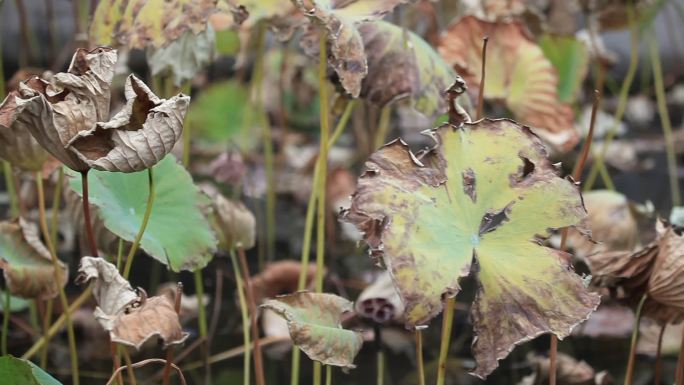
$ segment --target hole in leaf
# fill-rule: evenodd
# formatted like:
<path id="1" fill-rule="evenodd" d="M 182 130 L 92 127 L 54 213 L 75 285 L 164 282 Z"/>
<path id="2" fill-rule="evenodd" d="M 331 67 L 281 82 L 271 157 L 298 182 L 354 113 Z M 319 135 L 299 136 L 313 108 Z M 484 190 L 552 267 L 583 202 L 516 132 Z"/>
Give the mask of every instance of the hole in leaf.
<path id="1" fill-rule="evenodd" d="M 510 208 L 513 203 L 511 202 L 505 207 L 499 211 L 491 212 L 486 213 L 483 217 L 479 229 L 479 237 L 485 234 L 493 231 L 500 226 L 509 219 Z"/>

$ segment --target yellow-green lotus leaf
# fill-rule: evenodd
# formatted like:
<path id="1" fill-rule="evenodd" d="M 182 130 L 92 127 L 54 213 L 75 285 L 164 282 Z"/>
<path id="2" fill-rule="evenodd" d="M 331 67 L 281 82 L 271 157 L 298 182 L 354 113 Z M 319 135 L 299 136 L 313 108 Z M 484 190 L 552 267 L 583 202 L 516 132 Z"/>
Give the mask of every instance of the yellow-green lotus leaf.
<path id="1" fill-rule="evenodd" d="M 196 35 L 206 29 L 209 15 L 216 11 L 217 0 L 101 0 L 96 8 L 90 28 L 90 40 L 97 45 L 124 46 L 131 48 L 144 48 L 149 46 L 160 48 L 181 37 L 184 32 L 190 31 Z"/>
<path id="2" fill-rule="evenodd" d="M 353 304 L 349 301 L 336 295 L 323 293 L 301 292 L 280 296 L 266 301 L 260 306 L 274 311 L 287 321 L 289 332 L 294 344 L 307 354 L 310 358 L 323 364 L 350 368 L 354 368 L 353 361 L 363 343 L 363 338 L 359 332 L 348 330 L 341 327 L 341 314 L 353 310 Z"/>
<path id="3" fill-rule="evenodd" d="M 573 124 L 574 115 L 571 106 L 559 99 L 558 86 L 559 82 L 557 70 L 527 33 L 523 24 L 516 21 L 487 22 L 467 15 L 451 26 L 442 36 L 439 46 L 439 52 L 467 82 L 469 92 L 476 98 L 482 76 L 482 53 L 483 37 L 488 36 L 484 99 L 503 102 L 517 120 L 532 127 L 537 133 L 560 150 L 569 151 L 580 140 Z"/>
<path id="4" fill-rule="evenodd" d="M 326 30 L 330 48 L 329 63 L 337 74 L 344 89 L 353 97 L 358 97 L 361 90 L 361 83 L 368 72 L 368 66 L 364 48 L 363 40 L 357 28 L 360 23 L 380 20 L 387 13 L 391 11 L 397 6 L 411 0 L 292 0 L 299 10 L 323 26 Z M 304 39 L 303 44 L 315 46 L 319 40 L 315 38 Z M 304 47 L 309 51 L 318 50 L 314 47 Z M 312 29 L 309 33 L 317 33 L 317 29 Z"/>
<path id="5" fill-rule="evenodd" d="M 472 312 L 475 334 L 473 352 L 478 364 L 474 374 L 480 377 L 487 376 L 516 345 L 544 333 L 554 333 L 561 339 L 568 335 L 574 326 L 586 319 L 599 303 L 599 296 L 587 291 L 580 277 L 567 266 L 562 252 L 542 246 L 539 237 L 545 235 L 549 229 L 576 225 L 586 214 L 578 187 L 573 181 L 559 177 L 556 168 L 548 161 L 542 142 L 527 128 L 509 120 L 485 120 L 456 127 L 448 124 L 426 131 L 438 144 L 418 159 L 401 140 L 393 141 L 372 154 L 359 181 L 350 209 L 343 214 L 343 219 L 355 224 L 362 232 L 373 256 L 380 257 L 390 272 L 406 307 L 405 316 L 408 328 L 424 325 L 442 311 L 444 298 L 455 296 L 460 290 L 459 279 L 472 274 L 479 284 Z"/>

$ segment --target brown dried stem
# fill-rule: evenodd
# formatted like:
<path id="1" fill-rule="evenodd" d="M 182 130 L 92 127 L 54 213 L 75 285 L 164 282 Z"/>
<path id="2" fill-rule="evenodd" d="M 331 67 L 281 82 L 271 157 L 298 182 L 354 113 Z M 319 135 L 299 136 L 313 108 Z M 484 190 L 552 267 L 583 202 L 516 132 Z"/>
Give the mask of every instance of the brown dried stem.
<path id="1" fill-rule="evenodd" d="M 172 345 L 167 348 L 166 364 L 164 368 L 163 377 L 163 385 L 169 385 L 170 378 L 169 378 L 171 366 L 173 365 L 173 358 L 174 346 Z M 178 282 L 177 287 L 175 299 L 174 308 L 177 314 L 180 314 L 181 301 L 183 292 L 183 286 L 181 282 Z M 200 297 L 200 301 L 202 301 L 202 297 Z"/>
<path id="2" fill-rule="evenodd" d="M 91 251 L 92 257 L 99 257 L 97 245 L 94 236 L 91 217 L 90 207 L 89 202 L 88 179 L 88 170 L 81 172 L 82 186 L 82 195 L 83 211 L 85 226 L 86 233 Z"/>
<path id="3" fill-rule="evenodd" d="M 251 319 L 252 339 L 254 344 L 254 362 L 257 385 L 265 385 L 262 354 L 259 342 L 259 334 L 257 320 L 257 310 L 251 278 L 244 250 L 241 246 L 237 248 L 241 270 L 245 285 L 245 288 Z"/>
<path id="4" fill-rule="evenodd" d="M 481 79 L 479 87 L 478 101 L 476 115 L 477 120 L 481 119 L 483 116 L 484 92 L 485 88 L 485 75 L 486 57 L 486 53 L 487 45 L 489 38 L 484 36 L 483 41 L 482 54 Z"/>

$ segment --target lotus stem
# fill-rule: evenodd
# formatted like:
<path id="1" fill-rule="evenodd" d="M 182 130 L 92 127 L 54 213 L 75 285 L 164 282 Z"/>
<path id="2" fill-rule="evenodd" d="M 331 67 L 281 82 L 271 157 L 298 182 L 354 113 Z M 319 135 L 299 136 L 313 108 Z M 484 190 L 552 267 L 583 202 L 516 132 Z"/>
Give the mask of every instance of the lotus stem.
<path id="1" fill-rule="evenodd" d="M 441 337 L 440 350 L 438 364 L 437 385 L 444 385 L 445 382 L 446 366 L 451 336 L 455 304 L 455 298 L 451 297 L 446 300 L 445 307 L 443 314 L 442 332 Z"/>
<path id="2" fill-rule="evenodd" d="M 126 364 L 126 369 L 130 385 L 137 385 L 137 381 L 135 375 L 132 365 L 132 361 L 129 353 L 127 349 L 120 346 L 119 345 L 118 349 L 122 354 L 124 358 L 124 360 Z M 121 376 L 121 374 L 118 375 Z"/>
<path id="3" fill-rule="evenodd" d="M 669 177 L 672 203 L 673 206 L 680 206 L 681 200 L 678 180 L 676 154 L 674 147 L 674 141 L 672 131 L 672 127 L 667 106 L 661 61 L 659 55 L 659 46 L 654 30 L 650 35 L 650 44 L 649 44 L 655 89 L 657 104 L 662 126 L 666 150 Z"/>
<path id="4" fill-rule="evenodd" d="M 330 365 L 326 365 L 326 379 L 325 384 L 327 385 L 331 385 L 332 383 L 332 366 Z"/>
<path id="5" fill-rule="evenodd" d="M 43 185 L 42 175 L 39 170 L 35 175 L 38 195 L 39 213 L 39 217 L 40 227 L 46 244 L 50 254 L 54 271 L 56 283 L 59 289 L 59 297 L 63 309 L 65 309 L 64 314 L 67 325 L 67 331 L 70 356 L 72 380 L 74 385 L 79 385 L 80 382 L 79 377 L 78 360 L 75 335 L 70 313 L 69 305 L 64 288 L 61 283 L 62 281 L 62 270 L 59 264 L 54 244 L 52 241 L 48 227 L 45 206 L 45 197 Z"/>
<path id="6" fill-rule="evenodd" d="M 381 328 L 379 324 L 375 323 L 374 328 L 375 339 L 376 359 L 376 385 L 384 385 L 384 372 L 385 368 L 384 359 L 384 354 L 382 350 L 382 339 Z"/>
<path id="7" fill-rule="evenodd" d="M 208 358 L 209 354 L 207 341 L 208 332 L 206 310 L 203 303 L 204 293 L 204 286 L 202 273 L 202 269 L 198 269 L 193 272 L 197 297 L 199 298 L 200 304 L 198 311 L 198 324 L 200 339 L 202 339 L 202 357 L 205 362 L 205 371 L 209 370 Z"/>
<path id="8" fill-rule="evenodd" d="M 557 371 L 557 353 L 558 339 L 556 335 L 552 334 L 550 339 L 549 360 L 549 385 L 556 385 Z"/>
<path id="9" fill-rule="evenodd" d="M 661 328 L 658 339 L 656 355 L 655 363 L 654 376 L 654 385 L 661 385 L 662 365 L 662 354 L 661 352 L 664 333 L 668 323 L 664 323 Z"/>
<path id="10" fill-rule="evenodd" d="M 316 265 L 315 288 L 315 292 L 322 292 L 323 286 L 323 278 L 325 243 L 326 193 L 328 144 L 330 130 L 329 125 L 329 116 L 327 80 L 326 76 L 327 64 L 327 35 L 324 29 L 322 30 L 319 37 L 319 73 L 320 127 L 321 131 L 320 138 L 320 147 L 318 160 L 319 170 L 319 177 L 318 184 L 313 188 L 318 190 L 317 195 L 318 202 L 316 216 L 317 216 L 316 249 Z"/>
<path id="11" fill-rule="evenodd" d="M 484 36 L 483 40 L 482 55 L 481 78 L 479 88 L 478 101 L 476 113 L 476 120 L 480 120 L 483 116 L 484 94 L 485 87 L 486 51 L 489 38 Z"/>
<path id="12" fill-rule="evenodd" d="M 3 161 L 3 171 L 5 179 L 5 183 L 10 200 L 10 216 L 13 218 L 17 218 L 19 215 L 19 201 L 18 196 L 14 182 L 13 173 L 11 164 L 7 161 Z"/>
<path id="13" fill-rule="evenodd" d="M 389 130 L 389 125 L 391 114 L 391 108 L 388 104 L 381 109 L 380 119 L 379 119 L 375 136 L 374 141 L 374 148 L 376 149 L 380 147 L 384 144 L 385 139 Z"/>
<path id="14" fill-rule="evenodd" d="M 110 340 L 110 353 L 112 357 L 113 375 L 111 376 L 115 376 L 118 385 L 124 385 L 123 378 L 119 370 L 121 366 L 120 357 L 120 353 L 118 345 Z"/>
<path id="15" fill-rule="evenodd" d="M 163 373 L 163 385 L 169 385 L 170 378 L 169 378 L 171 366 L 173 364 L 173 360 L 174 346 L 167 346 L 167 351 L 166 362 Z M 175 300 L 174 305 L 174 309 L 178 315 L 180 311 L 182 297 L 183 293 L 183 286 L 181 282 L 178 282 L 176 290 Z M 203 299 L 203 296 L 199 296 L 200 303 Z"/>
<path id="16" fill-rule="evenodd" d="M 92 257 L 99 257 L 97 245 L 94 237 L 89 201 L 88 178 L 88 170 L 81 172 L 82 186 L 82 195 L 83 211 L 85 226 L 86 233 L 91 251 Z"/>
<path id="17" fill-rule="evenodd" d="M 63 312 L 44 334 L 44 335 L 35 342 L 21 357 L 23 359 L 29 359 L 35 355 L 44 345 L 46 342 L 46 338 L 52 338 L 63 326 L 66 321 L 66 314 L 72 313 L 83 305 L 90 297 L 92 290 L 89 286 L 68 308 L 67 311 Z"/>
<path id="18" fill-rule="evenodd" d="M 139 230 L 126 258 L 126 261 L 123 273 L 123 278 L 128 279 L 135 254 L 139 246 L 150 217 L 153 206 L 155 196 L 153 170 L 153 167 L 147 169 L 148 173 L 148 183 L 149 189 L 146 207 L 140 229 Z"/>
<path id="19" fill-rule="evenodd" d="M 58 238 L 57 237 L 58 224 L 59 212 L 61 203 L 62 187 L 63 183 L 64 175 L 63 167 L 58 167 L 58 177 L 52 203 L 52 208 L 50 228 L 50 236 L 54 244 L 57 245 Z"/>
<path id="20" fill-rule="evenodd" d="M 4 298 L 3 309 L 3 321 L 2 326 L 1 347 L 0 347 L 2 355 L 4 356 L 8 354 L 7 342 L 8 338 L 9 326 L 9 321 L 11 316 L 10 307 L 11 296 L 9 291 L 6 287 Z"/>
<path id="21" fill-rule="evenodd" d="M 251 323 L 252 339 L 254 342 L 254 362 L 257 385 L 265 385 L 262 354 L 259 342 L 259 334 L 257 320 L 257 310 L 254 293 L 249 270 L 244 250 L 241 246 L 237 248 L 242 275 L 244 279 L 246 296 L 247 301 L 251 315 Z"/>
<path id="22" fill-rule="evenodd" d="M 117 253 L 116 262 L 116 266 L 117 270 L 121 270 L 121 266 L 123 257 L 123 252 L 124 240 L 120 237 L 118 241 Z"/>
<path id="23" fill-rule="evenodd" d="M 418 369 L 418 381 L 419 385 L 425 385 L 424 365 L 423 354 L 422 332 L 419 328 L 414 331 L 415 336 L 416 348 L 416 357 Z"/>
<path id="24" fill-rule="evenodd" d="M 243 345 L 245 350 L 243 358 L 243 381 L 244 385 L 250 385 L 251 350 L 249 349 L 250 345 L 250 324 L 248 312 L 248 306 L 245 297 L 244 289 L 245 288 L 234 248 L 230 252 L 231 262 L 234 270 L 237 288 L 236 286 L 239 302 L 242 320 L 243 332 Z"/>
<path id="25" fill-rule="evenodd" d="M 600 170 L 604 170 L 601 173 L 606 187 L 612 186 L 614 191 L 614 186 L 605 165 L 605 156 L 608 148 L 617 133 L 618 126 L 622 119 L 626 110 L 629 93 L 632 84 L 637 70 L 639 58 L 638 52 L 639 38 L 639 26 L 635 16 L 632 1 L 627 1 L 627 16 L 630 29 L 630 59 L 629 66 L 621 87 L 619 95 L 618 104 L 614 117 L 614 124 L 607 133 L 604 139 L 602 148 L 596 156 L 584 186 L 584 190 L 590 190 L 592 187 Z"/>
<path id="26" fill-rule="evenodd" d="M 147 359 L 142 361 L 132 364 L 132 369 L 138 368 L 154 363 L 162 364 L 166 365 L 166 360 L 162 359 Z M 181 370 L 176 364 L 169 365 L 178 373 L 181 385 L 188 385 Z M 110 385 L 114 379 L 124 368 L 119 368 L 117 372 L 113 373 L 106 384 L 106 385 Z"/>
<path id="27" fill-rule="evenodd" d="M 52 299 L 45 300 L 45 306 L 44 310 L 42 328 L 43 333 L 44 335 L 49 328 L 52 316 L 53 308 L 54 303 Z M 49 346 L 50 338 L 47 338 L 42 350 L 41 351 L 40 362 L 40 366 L 44 368 L 47 367 L 48 351 Z"/>
<path id="28" fill-rule="evenodd" d="M 190 157 L 191 153 L 192 133 L 192 128 L 190 122 L 186 120 L 183 126 L 183 143 L 182 162 L 185 167 L 189 169 Z M 191 90 L 191 86 L 190 79 L 183 84 L 180 91 L 190 96 Z"/>
<path id="29" fill-rule="evenodd" d="M 637 307 L 636 312 L 636 319 L 633 328 L 631 337 L 629 357 L 625 376 L 624 385 L 632 385 L 633 375 L 636 353 L 640 322 L 641 320 L 643 307 L 648 297 L 647 294 L 644 294 L 641 299 Z"/>
<path id="30" fill-rule="evenodd" d="M 307 272 L 307 267 L 309 263 L 313 224 L 317 201 L 318 191 L 316 187 L 319 183 L 320 175 L 320 162 L 317 161 L 313 173 L 312 188 L 307 206 L 304 230 L 303 244 L 301 258 L 301 268 L 298 283 L 298 290 L 304 290 L 306 286 Z M 358 103 L 357 99 L 348 102 L 342 115 L 339 120 L 333 133 L 328 143 L 328 149 L 332 148 L 341 135 L 348 122 L 354 108 Z M 291 385 L 298 385 L 300 368 L 301 352 L 299 349 L 292 349 L 292 356 L 291 379 Z"/>

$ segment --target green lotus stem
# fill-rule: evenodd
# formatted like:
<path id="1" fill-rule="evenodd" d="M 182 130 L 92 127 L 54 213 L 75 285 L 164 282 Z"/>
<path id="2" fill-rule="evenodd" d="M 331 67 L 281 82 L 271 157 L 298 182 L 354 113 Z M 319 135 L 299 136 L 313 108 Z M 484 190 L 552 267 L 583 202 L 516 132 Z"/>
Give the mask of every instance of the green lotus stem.
<path id="1" fill-rule="evenodd" d="M 35 355 L 44 345 L 46 342 L 46 338 L 52 338 L 63 326 L 66 321 L 67 315 L 72 313 L 82 306 L 90 297 L 92 290 L 89 286 L 68 308 L 66 312 L 63 312 L 44 334 L 44 335 L 37 340 L 21 357 L 23 359 L 29 359 Z"/>
<path id="2" fill-rule="evenodd" d="M 59 211 L 61 203 L 62 188 L 64 175 L 63 167 L 58 167 L 58 179 L 56 185 L 55 192 L 53 197 L 51 218 L 50 229 L 50 235 L 53 243 L 57 246 L 57 235 L 58 225 Z"/>
<path id="3" fill-rule="evenodd" d="M 53 308 L 54 303 L 52 299 L 45 300 L 46 305 L 44 310 L 42 328 L 44 335 L 48 329 L 50 325 Z M 46 341 L 41 351 L 40 360 L 40 366 L 43 368 L 47 367 L 48 351 L 49 346 L 50 338 L 46 338 Z"/>
<path id="4" fill-rule="evenodd" d="M 128 279 L 132 265 L 133 260 L 142 238 L 150 217 L 154 201 L 155 196 L 153 172 L 153 167 L 148 168 L 148 183 L 149 189 L 147 202 L 141 226 L 128 253 L 123 273 L 123 278 Z"/>
<path id="5" fill-rule="evenodd" d="M 673 206 L 679 206 L 681 200 L 677 174 L 677 170 L 676 155 L 674 147 L 674 141 L 672 133 L 672 128 L 667 107 L 661 62 L 659 55 L 659 46 L 654 30 L 650 35 L 650 52 L 657 103 L 659 113 L 661 120 L 666 150 L 667 160 L 672 202 Z"/>
<path id="6" fill-rule="evenodd" d="M 438 362 L 437 385 L 444 385 L 445 381 L 446 367 L 446 363 L 448 355 L 450 341 L 454 314 L 455 302 L 455 298 L 448 298 L 446 301 L 443 316 L 442 330 L 439 357 Z"/>
<path id="7" fill-rule="evenodd" d="M 322 373 L 322 366 L 320 362 L 316 361 L 314 361 L 313 366 L 313 385 L 321 385 Z"/>
<path id="8" fill-rule="evenodd" d="M 632 385 L 633 375 L 636 353 L 640 322 L 641 320 L 643 307 L 648 297 L 647 294 L 644 294 L 641 299 L 637 307 L 636 312 L 636 319 L 633 328 L 631 337 L 629 357 L 625 376 L 624 385 Z"/>
<path id="9" fill-rule="evenodd" d="M 330 365 L 326 365 L 326 379 L 325 384 L 327 385 L 331 385 L 332 383 L 332 366 Z"/>
<path id="10" fill-rule="evenodd" d="M 10 199 L 10 214 L 12 218 L 17 218 L 19 215 L 19 208 L 18 197 L 15 186 L 11 164 L 7 161 L 3 161 L 3 172 L 7 189 L 8 194 Z"/>
<path id="11" fill-rule="evenodd" d="M 248 306 L 245 298 L 244 285 L 240 269 L 234 249 L 230 249 L 230 253 L 231 261 L 235 276 L 239 302 L 242 320 L 243 332 L 243 345 L 245 350 L 243 358 L 243 381 L 244 385 L 250 385 L 251 349 L 249 349 L 250 343 L 250 330 L 249 323 Z"/>
<path id="12" fill-rule="evenodd" d="M 73 385 L 79 385 L 79 375 L 78 360 L 75 335 L 70 313 L 68 300 L 64 288 L 61 283 L 62 281 L 62 270 L 59 264 L 54 243 L 52 241 L 48 227 L 45 206 L 45 197 L 43 185 L 42 175 L 39 170 L 35 175 L 38 195 L 39 213 L 39 217 L 40 227 L 48 249 L 50 254 L 54 271 L 56 283 L 59 289 L 59 296 L 62 308 L 66 310 L 64 314 L 67 325 L 68 342 L 70 354 L 72 381 Z"/>
<path id="13" fill-rule="evenodd" d="M 252 339 L 254 344 L 254 365 L 257 385 L 265 385 L 262 353 L 259 338 L 257 319 L 258 313 L 249 270 L 244 250 L 242 247 L 238 247 L 238 256 L 241 270 L 245 285 L 246 298 L 250 313 Z"/>
<path id="14" fill-rule="evenodd" d="M 376 374 L 376 385 L 384 385 L 384 381 L 385 361 L 384 352 L 380 349 L 379 349 L 376 356 L 377 373 Z"/>
<path id="15" fill-rule="evenodd" d="M 424 365 L 423 354 L 422 333 L 420 329 L 416 329 L 414 333 L 415 334 L 416 348 L 416 357 L 418 369 L 418 375 L 419 385 L 425 385 Z"/>
<path id="16" fill-rule="evenodd" d="M 199 298 L 200 304 L 198 308 L 198 325 L 200 338 L 202 339 L 202 356 L 205 363 L 205 369 L 209 365 L 207 360 L 209 356 L 207 341 L 208 332 L 206 310 L 203 303 L 204 293 L 204 286 L 201 268 L 194 271 L 194 279 L 197 297 Z"/>
<path id="17" fill-rule="evenodd" d="M 129 353 L 127 349 L 122 347 L 119 345 L 117 345 L 118 353 L 119 351 L 123 355 L 126 366 L 127 374 L 129 379 L 129 383 L 132 385 L 137 385 L 137 381 L 135 375 L 132 365 L 132 361 Z"/>
<path id="18" fill-rule="evenodd" d="M 6 287 L 3 306 L 3 319 L 2 328 L 1 345 L 0 349 L 3 356 L 8 355 L 7 343 L 9 328 L 9 322 L 11 315 L 10 308 L 10 304 L 11 298 L 9 290 Z"/>
<path id="19" fill-rule="evenodd" d="M 637 70 L 639 58 L 638 52 L 639 38 L 639 27 L 634 12 L 633 3 L 629 1 L 626 8 L 627 12 L 628 22 L 630 26 L 630 60 L 628 69 L 620 90 L 617 108 L 614 117 L 615 122 L 605 136 L 602 148 L 596 156 L 593 164 L 590 170 L 583 189 L 587 191 L 591 189 L 600 171 L 606 187 L 614 186 L 605 165 L 605 156 L 608 148 L 617 133 L 617 129 L 625 113 L 630 89 L 634 79 Z"/>
<path id="20" fill-rule="evenodd" d="M 116 262 L 116 267 L 118 271 L 119 269 L 120 271 L 122 262 L 123 256 L 123 252 L 124 240 L 120 237 L 118 241 L 117 253 Z"/>
<path id="21" fill-rule="evenodd" d="M 391 107 L 389 105 L 382 107 L 376 133 L 374 140 L 374 148 L 378 148 L 383 145 L 386 137 L 389 130 L 389 123 L 391 115 Z"/>
<path id="22" fill-rule="evenodd" d="M 328 143 L 330 131 L 329 120 L 328 94 L 326 73 L 327 67 L 327 33 L 322 29 L 319 39 L 319 77 L 320 121 L 320 147 L 318 160 L 319 170 L 319 177 L 318 184 L 313 188 L 317 190 L 318 207 L 317 205 L 316 261 L 315 292 L 322 292 L 323 288 L 323 273 L 325 258 L 324 254 L 325 250 L 326 189 L 327 171 Z"/>

